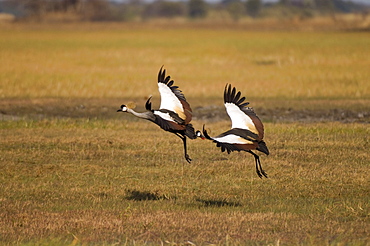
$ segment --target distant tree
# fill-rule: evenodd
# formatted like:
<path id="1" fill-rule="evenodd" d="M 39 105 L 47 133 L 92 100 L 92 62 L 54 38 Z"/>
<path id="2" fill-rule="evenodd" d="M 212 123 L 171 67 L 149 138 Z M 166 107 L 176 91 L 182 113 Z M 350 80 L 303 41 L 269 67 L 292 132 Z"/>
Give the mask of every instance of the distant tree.
<path id="1" fill-rule="evenodd" d="M 119 19 L 122 21 L 126 21 L 133 20 L 136 18 L 140 18 L 141 17 L 144 10 L 144 3 L 140 0 L 128 0 L 130 1 L 120 3 L 119 5 L 118 12 Z"/>
<path id="2" fill-rule="evenodd" d="M 221 3 L 220 7 L 224 9 L 229 13 L 231 18 L 235 21 L 238 21 L 245 13 L 245 7 L 243 2 L 241 1 L 243 0 L 222 0 Z"/>
<path id="3" fill-rule="evenodd" d="M 262 7 L 262 3 L 261 0 L 247 0 L 246 5 L 247 14 L 252 17 L 254 18 L 258 16 Z"/>
<path id="4" fill-rule="evenodd" d="M 69 11 L 67 10 L 72 9 L 76 11 L 77 10 L 77 6 L 80 4 L 80 0 L 62 0 L 61 3 L 60 3 L 63 10 L 64 11 Z"/>
<path id="5" fill-rule="evenodd" d="M 161 6 L 160 11 L 161 16 L 170 17 L 182 16 L 186 15 L 186 7 L 183 2 L 165 1 L 164 1 Z"/>
<path id="6" fill-rule="evenodd" d="M 92 21 L 104 21 L 111 20 L 111 14 L 108 1 L 106 0 L 88 0 L 84 5 L 83 14 L 85 19 Z"/>
<path id="7" fill-rule="evenodd" d="M 38 19 L 40 19 L 43 14 L 45 13 L 48 6 L 46 0 L 30 0 L 28 1 L 24 1 L 24 7 L 26 11 L 26 15 L 29 17 L 35 17 Z"/>
<path id="8" fill-rule="evenodd" d="M 320 14 L 326 14 L 330 16 L 335 21 L 337 21 L 336 14 L 335 15 L 335 10 L 334 1 L 332 0 L 315 0 L 315 4 L 318 11 L 322 13 Z"/>
<path id="9" fill-rule="evenodd" d="M 303 2 L 303 6 L 307 8 L 314 8 L 315 7 L 315 3 L 314 0 L 304 0 Z"/>
<path id="10" fill-rule="evenodd" d="M 205 1 L 201 0 L 189 0 L 188 5 L 189 12 L 189 16 L 192 18 L 202 18 L 206 17 L 207 13 L 207 5 Z"/>
<path id="11" fill-rule="evenodd" d="M 245 10 L 244 3 L 240 1 L 242 0 L 236 0 L 229 2 L 227 5 L 227 10 L 229 13 L 231 17 L 234 21 L 238 21 L 245 13 Z"/>
<path id="12" fill-rule="evenodd" d="M 228 5 L 236 2 L 240 2 L 240 0 L 222 0 L 221 3 L 221 5 L 226 6 Z"/>
<path id="13" fill-rule="evenodd" d="M 333 0 L 333 4 L 335 9 L 342 12 L 347 13 L 353 12 L 356 11 L 360 11 L 364 9 L 359 7 L 356 4 L 350 1 L 338 0 Z"/>
<path id="14" fill-rule="evenodd" d="M 178 16 L 184 16 L 186 13 L 186 7 L 183 2 L 166 1 L 160 0 L 147 5 L 143 13 L 143 18 L 146 19 L 152 17 L 163 17 L 170 18 Z"/>
<path id="15" fill-rule="evenodd" d="M 315 0 L 315 4 L 317 8 L 318 9 L 322 12 L 333 12 L 334 10 L 334 1 L 332 0 Z"/>
<path id="16" fill-rule="evenodd" d="M 279 4 L 284 5 L 289 5 L 290 4 L 290 0 L 279 0 Z"/>

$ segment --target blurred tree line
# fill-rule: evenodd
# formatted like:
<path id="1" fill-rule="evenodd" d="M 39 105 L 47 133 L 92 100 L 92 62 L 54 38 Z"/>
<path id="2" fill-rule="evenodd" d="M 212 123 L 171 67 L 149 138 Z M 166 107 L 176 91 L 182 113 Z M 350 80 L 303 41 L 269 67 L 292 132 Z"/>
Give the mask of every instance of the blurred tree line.
<path id="1" fill-rule="evenodd" d="M 205 18 L 210 11 L 228 13 L 231 18 L 236 21 L 245 16 L 253 18 L 265 17 L 288 18 L 296 16 L 302 19 L 309 18 L 319 15 L 335 15 L 335 13 L 361 12 L 366 18 L 370 9 L 346 0 L 280 0 L 275 3 L 263 3 L 262 0 L 222 0 L 218 2 L 214 2 L 202 0 L 188 0 L 184 1 L 164 0 L 156 0 L 152 1 L 140 0 L 43 0 L 2 0 L 0 3 L 0 12 L 7 12 L 11 11 L 19 19 L 26 18 L 41 19 L 46 15 L 50 15 L 57 13 L 61 14 L 66 13 L 73 14 L 83 21 L 117 21 L 144 20 L 155 18 L 173 18 L 177 17 L 196 18 Z"/>

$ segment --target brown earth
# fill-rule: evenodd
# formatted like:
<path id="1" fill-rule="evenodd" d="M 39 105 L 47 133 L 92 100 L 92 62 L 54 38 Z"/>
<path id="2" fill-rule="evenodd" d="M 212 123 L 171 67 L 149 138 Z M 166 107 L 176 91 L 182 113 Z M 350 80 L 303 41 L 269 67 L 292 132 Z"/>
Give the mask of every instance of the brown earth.
<path id="1" fill-rule="evenodd" d="M 346 123 L 370 123 L 370 100 L 290 100 L 292 101 L 275 99 L 263 100 L 254 100 L 254 105 L 259 105 L 254 108 L 258 116 L 265 122 L 321 122 L 336 121 Z M 120 119 L 123 117 L 116 112 L 120 105 L 127 102 L 134 101 L 141 105 L 145 104 L 145 98 L 113 99 L 65 99 L 59 98 L 55 99 L 45 98 L 39 99 L 4 99 L 0 100 L 0 120 L 12 120 L 29 119 L 33 120 L 53 118 L 77 118 L 100 119 Z M 193 120 L 213 122 L 229 119 L 222 103 L 219 99 L 187 100 L 192 102 L 193 114 Z M 153 108 L 158 107 L 159 101 L 153 100 Z M 136 110 L 140 111 L 145 110 L 143 106 L 138 106 Z M 135 119 L 132 117 L 127 117 L 124 119 Z"/>

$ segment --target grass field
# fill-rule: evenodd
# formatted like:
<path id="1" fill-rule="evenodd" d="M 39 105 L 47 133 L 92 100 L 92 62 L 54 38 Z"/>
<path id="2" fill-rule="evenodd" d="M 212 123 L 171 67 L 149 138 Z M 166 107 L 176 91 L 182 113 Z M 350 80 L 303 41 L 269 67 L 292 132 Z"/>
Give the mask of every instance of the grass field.
<path id="1" fill-rule="evenodd" d="M 370 240 L 370 127 L 370 69 L 370 34 L 365 32 L 318 32 L 248 31 L 243 29 L 203 28 L 117 24 L 72 24 L 68 25 L 16 25 L 0 27 L 0 212 L 0 245 L 193 245 L 370 245 Z M 154 107 L 160 103 L 155 79 L 158 71 L 163 64 L 186 95 L 194 110 L 194 127 L 200 129 L 205 122 L 214 136 L 230 126 L 222 104 L 222 92 L 226 83 L 231 83 L 241 90 L 265 122 L 265 139 L 272 154 L 260 157 L 269 179 L 259 179 L 255 172 L 253 156 L 243 153 L 222 154 L 210 141 L 197 140 L 189 141 L 189 154 L 194 160 L 188 165 L 182 157 L 182 142 L 173 135 L 160 130 L 154 124 L 136 119 L 129 115 L 115 113 L 120 104 L 134 100 L 142 110 L 147 96 L 153 95 Z"/>
<path id="2" fill-rule="evenodd" d="M 32 97 L 116 98 L 153 95 L 157 89 L 154 83 L 160 66 L 165 65 L 176 81 L 182 82 L 181 87 L 189 97 L 202 98 L 218 98 L 226 82 L 235 84 L 251 98 L 354 98 L 358 99 L 370 97 L 369 68 L 370 34 L 366 32 L 252 32 L 241 29 L 210 29 L 179 27 L 114 26 L 110 28 L 98 25 L 79 25 L 74 24 L 70 26 L 46 27 L 24 26 L 0 29 L 0 48 L 1 52 L 0 65 L 1 97 Z M 222 88 L 213 90 L 209 88 Z"/>

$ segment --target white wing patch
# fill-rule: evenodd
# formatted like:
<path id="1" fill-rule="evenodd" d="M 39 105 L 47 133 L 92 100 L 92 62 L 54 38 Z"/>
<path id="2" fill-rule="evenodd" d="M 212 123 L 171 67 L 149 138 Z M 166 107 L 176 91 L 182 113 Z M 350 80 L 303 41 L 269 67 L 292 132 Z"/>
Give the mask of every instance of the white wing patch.
<path id="1" fill-rule="evenodd" d="M 165 113 L 158 111 L 154 111 L 154 114 L 157 115 L 163 119 L 169 121 L 175 122 L 173 118 L 167 113 Z"/>
<path id="2" fill-rule="evenodd" d="M 222 143 L 237 144 L 253 144 L 253 142 L 245 139 L 239 136 L 232 134 L 228 135 L 225 135 L 227 136 L 212 138 L 215 140 Z"/>
<path id="3" fill-rule="evenodd" d="M 233 103 L 225 103 L 226 110 L 232 122 L 232 128 L 237 128 L 246 129 L 251 131 L 254 133 L 258 134 L 258 132 L 251 118 L 242 111 L 241 111 L 239 107 Z"/>
<path id="4" fill-rule="evenodd" d="M 158 83 L 158 86 L 161 97 L 161 100 L 160 109 L 166 109 L 174 112 L 178 114 L 180 118 L 184 119 L 185 121 L 186 117 L 183 107 L 180 101 L 172 91 L 167 85 L 162 83 Z"/>

